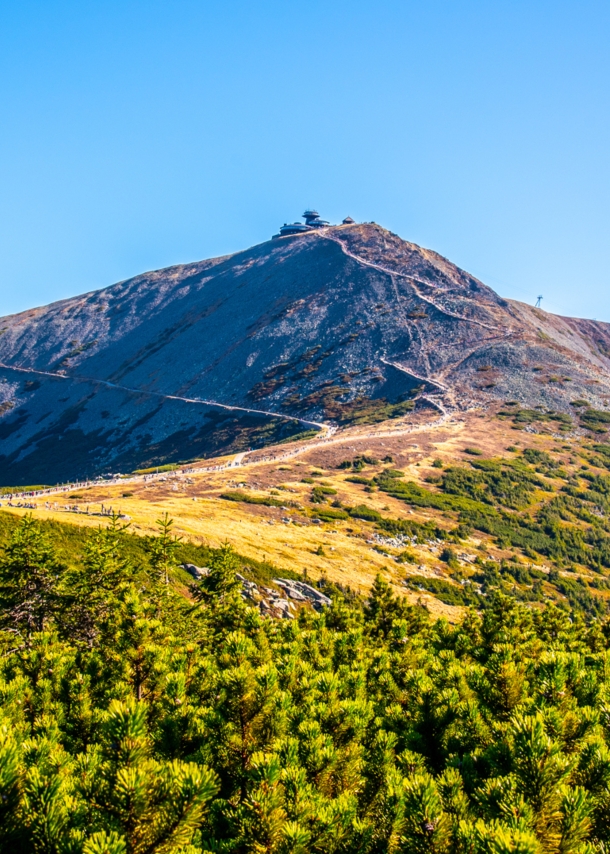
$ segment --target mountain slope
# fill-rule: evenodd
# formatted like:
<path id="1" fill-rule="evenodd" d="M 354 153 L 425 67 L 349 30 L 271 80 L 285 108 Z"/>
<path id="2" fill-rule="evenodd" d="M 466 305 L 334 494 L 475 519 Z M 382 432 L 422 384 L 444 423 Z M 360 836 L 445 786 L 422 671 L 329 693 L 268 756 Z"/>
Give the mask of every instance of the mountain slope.
<path id="1" fill-rule="evenodd" d="M 328 227 L 295 237 L 272 240 L 235 255 L 144 274 L 108 288 L 0 319 L 0 459 L 3 483 L 42 482 L 197 456 L 281 438 L 311 425 L 302 422 L 345 421 L 378 413 L 404 412 L 411 397 L 422 395 L 441 406 L 463 407 L 474 401 L 511 397 L 525 404 L 567 410 L 571 399 L 584 395 L 598 406 L 610 392 L 610 325 L 555 316 L 504 298 L 435 253 L 405 241 L 374 224 Z"/>

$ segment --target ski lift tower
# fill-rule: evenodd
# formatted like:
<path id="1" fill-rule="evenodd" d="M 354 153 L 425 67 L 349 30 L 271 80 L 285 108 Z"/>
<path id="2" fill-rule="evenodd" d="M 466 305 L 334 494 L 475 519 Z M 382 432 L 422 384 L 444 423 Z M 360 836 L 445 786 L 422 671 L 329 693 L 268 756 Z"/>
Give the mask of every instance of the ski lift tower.
<path id="1" fill-rule="evenodd" d="M 541 295 L 539 295 L 536 302 L 535 307 L 540 308 L 541 306 L 541 302 L 543 298 L 543 296 Z"/>

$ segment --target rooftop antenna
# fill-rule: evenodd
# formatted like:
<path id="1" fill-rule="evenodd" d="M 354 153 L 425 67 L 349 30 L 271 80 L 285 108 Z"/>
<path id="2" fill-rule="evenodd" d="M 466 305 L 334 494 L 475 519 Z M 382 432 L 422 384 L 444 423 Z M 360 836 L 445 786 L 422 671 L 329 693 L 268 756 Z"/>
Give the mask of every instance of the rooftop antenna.
<path id="1" fill-rule="evenodd" d="M 541 306 L 541 302 L 543 298 L 543 296 L 541 295 L 539 295 L 536 302 L 535 307 L 540 308 Z"/>

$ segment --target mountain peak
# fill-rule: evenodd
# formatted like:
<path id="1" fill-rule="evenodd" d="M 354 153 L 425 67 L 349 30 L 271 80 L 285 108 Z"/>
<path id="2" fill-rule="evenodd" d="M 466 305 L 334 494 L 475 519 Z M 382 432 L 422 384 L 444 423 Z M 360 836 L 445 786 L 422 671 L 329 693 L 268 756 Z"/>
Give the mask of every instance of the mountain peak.
<path id="1" fill-rule="evenodd" d="M 404 414 L 413 404 L 457 409 L 503 399 L 568 411 L 572 399 L 583 396 L 600 407 L 610 392 L 610 328 L 607 324 L 556 317 L 540 309 L 507 300 L 439 254 L 409 242 L 374 223 L 325 224 L 314 210 L 305 211 L 305 230 L 282 236 L 229 256 L 149 272 L 104 289 L 0 320 L 0 431 L 3 475 L 7 483 L 37 482 L 189 458 L 268 441 L 308 427 Z"/>

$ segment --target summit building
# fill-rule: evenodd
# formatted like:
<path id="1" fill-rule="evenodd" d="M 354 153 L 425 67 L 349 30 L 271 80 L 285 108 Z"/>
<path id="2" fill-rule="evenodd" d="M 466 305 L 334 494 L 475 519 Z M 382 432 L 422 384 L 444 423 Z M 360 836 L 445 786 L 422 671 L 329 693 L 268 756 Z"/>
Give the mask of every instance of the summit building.
<path id="1" fill-rule="evenodd" d="M 314 210 L 306 210 L 302 216 L 306 222 L 285 223 L 280 229 L 278 234 L 273 235 L 274 238 L 300 234 L 319 228 L 327 227 L 331 225 L 329 222 L 321 219 L 318 212 Z M 354 224 L 354 220 L 350 217 L 346 217 L 341 223 L 344 225 Z"/>

